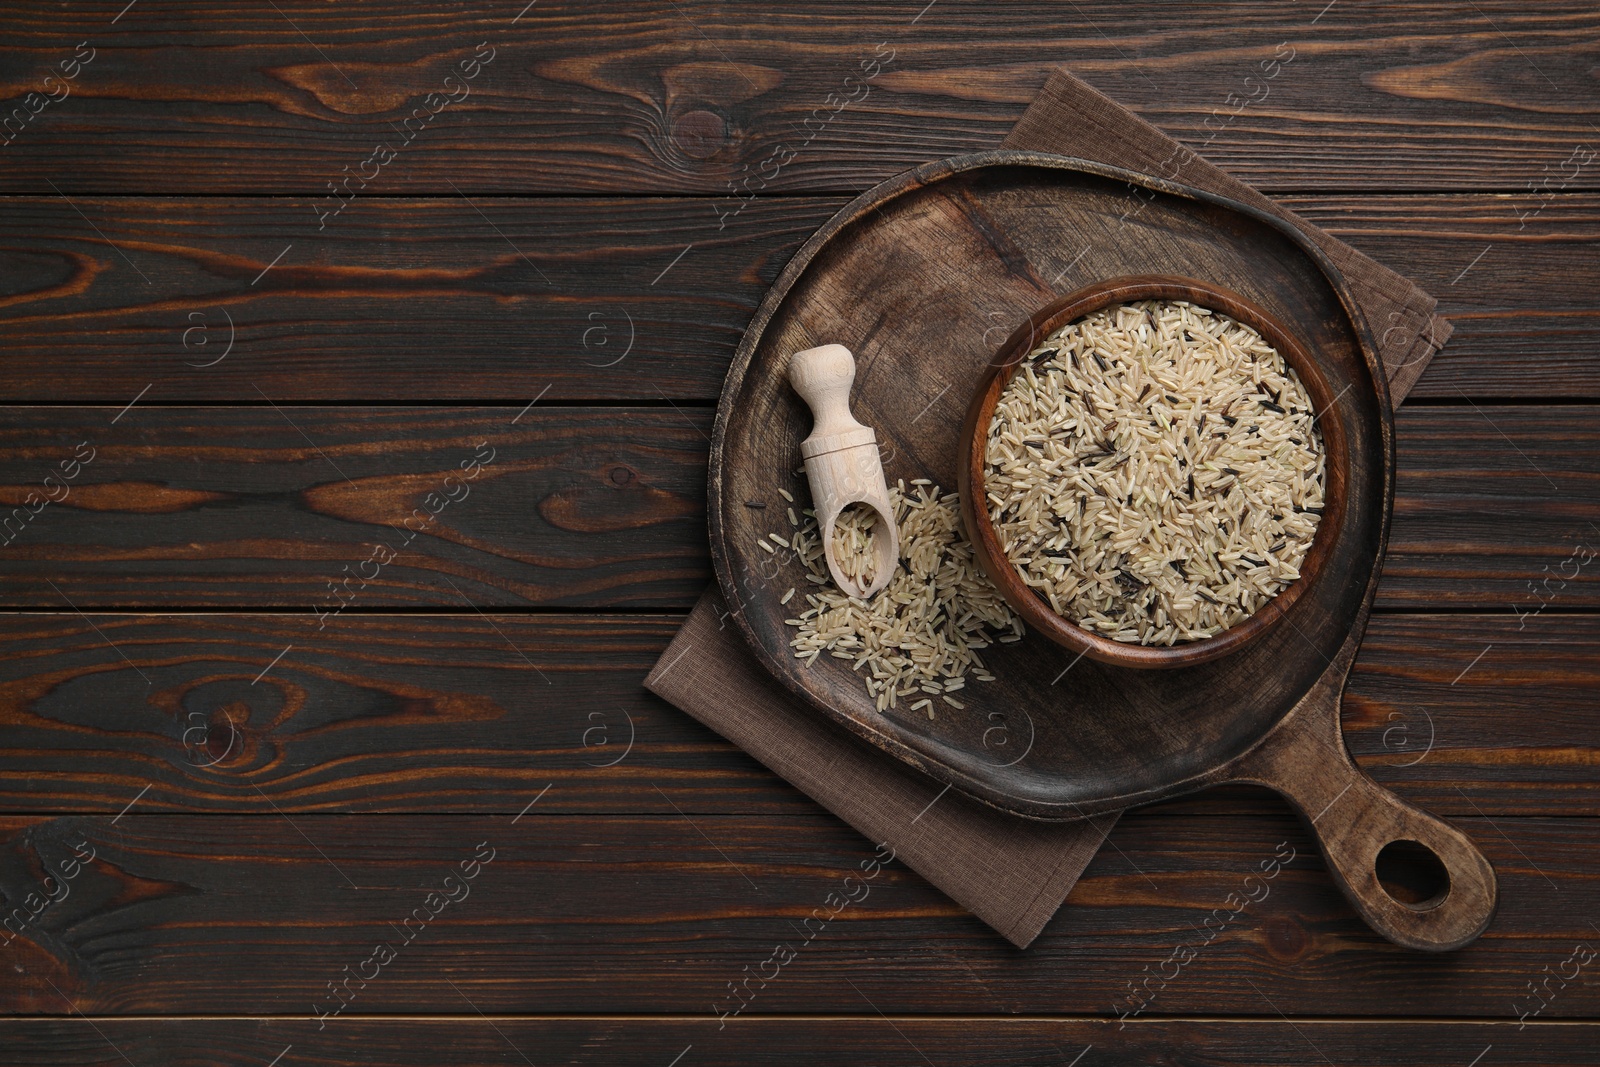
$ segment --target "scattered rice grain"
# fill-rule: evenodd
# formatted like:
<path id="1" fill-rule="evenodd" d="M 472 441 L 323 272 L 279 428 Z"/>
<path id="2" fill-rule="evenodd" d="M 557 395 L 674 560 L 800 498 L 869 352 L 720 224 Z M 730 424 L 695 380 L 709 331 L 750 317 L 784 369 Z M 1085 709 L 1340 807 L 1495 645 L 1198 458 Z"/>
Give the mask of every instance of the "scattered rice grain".
<path id="1" fill-rule="evenodd" d="M 958 497 L 921 478 L 912 489 L 899 482 L 889 493 L 900 540 L 900 564 L 887 586 L 870 600 L 847 597 L 829 579 L 817 523 L 812 513 L 789 540 L 792 550 L 807 568 L 806 580 L 823 587 L 806 598 L 810 606 L 794 623 L 797 632 L 790 644 L 808 665 L 824 652 L 851 659 L 880 711 L 896 707 L 900 698 L 920 692 L 943 697 L 953 681 L 957 690 L 970 669 L 982 670 L 993 681 L 978 653 L 1003 632 L 1002 640 L 1018 641 L 1023 626 L 976 565 L 970 545 L 960 528 Z M 870 566 L 870 529 L 877 516 L 872 511 L 851 509 L 841 516 L 835 532 L 835 552 L 846 572 Z M 918 710 L 929 698 L 920 698 L 911 710 Z"/>

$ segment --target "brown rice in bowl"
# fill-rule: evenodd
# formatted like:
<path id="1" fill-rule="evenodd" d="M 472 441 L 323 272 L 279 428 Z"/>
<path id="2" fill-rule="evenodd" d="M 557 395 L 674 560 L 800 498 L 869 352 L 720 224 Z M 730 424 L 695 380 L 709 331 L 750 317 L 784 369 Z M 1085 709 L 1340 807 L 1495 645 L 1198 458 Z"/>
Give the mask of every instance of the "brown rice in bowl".
<path id="1" fill-rule="evenodd" d="M 1254 329 L 1230 316 L 1183 301 L 1149 300 L 1103 308 L 1061 327 L 1036 346 L 1006 384 L 989 423 L 984 452 L 984 502 L 1001 547 L 1020 579 L 1062 617 L 1116 642 L 1168 646 L 1213 637 L 1245 620 L 1296 580 L 1320 522 L 1326 482 L 1326 454 L 1310 396 L 1294 369 Z"/>

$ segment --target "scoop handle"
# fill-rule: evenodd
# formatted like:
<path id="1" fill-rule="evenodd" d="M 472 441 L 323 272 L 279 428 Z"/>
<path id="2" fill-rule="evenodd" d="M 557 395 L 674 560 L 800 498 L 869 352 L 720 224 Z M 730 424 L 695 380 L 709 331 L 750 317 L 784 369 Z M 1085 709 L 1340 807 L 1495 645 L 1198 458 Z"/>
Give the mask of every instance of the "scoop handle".
<path id="1" fill-rule="evenodd" d="M 856 372 L 854 357 L 844 345 L 827 344 L 797 352 L 790 360 L 788 376 L 797 393 L 805 400 L 813 415 L 815 422 L 808 444 L 826 439 L 870 430 L 855 419 L 849 408 L 849 398 Z M 832 450 L 813 447 L 810 451 Z"/>

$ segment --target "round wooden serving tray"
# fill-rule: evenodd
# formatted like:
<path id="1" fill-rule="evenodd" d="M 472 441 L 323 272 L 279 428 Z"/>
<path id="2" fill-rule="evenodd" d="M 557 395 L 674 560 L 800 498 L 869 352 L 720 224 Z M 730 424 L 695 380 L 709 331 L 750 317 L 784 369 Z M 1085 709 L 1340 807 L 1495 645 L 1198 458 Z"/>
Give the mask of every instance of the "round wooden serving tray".
<path id="1" fill-rule="evenodd" d="M 1432 950 L 1464 945 L 1486 927 L 1496 899 L 1493 871 L 1464 835 L 1373 784 L 1349 759 L 1339 728 L 1339 699 L 1366 621 L 1385 544 L 1392 497 L 1392 428 L 1387 386 L 1367 330 L 1339 275 L 1299 233 L 1253 208 L 1210 194 L 1096 163 L 1032 152 L 995 151 L 925 165 L 861 195 L 807 241 L 775 282 L 735 354 L 719 407 L 709 469 L 710 542 L 718 578 L 735 620 L 765 669 L 821 712 L 880 748 L 987 803 L 1033 818 L 1077 819 L 1230 781 L 1259 781 L 1286 795 L 1306 816 L 1341 887 L 1368 923 L 1397 943 Z M 962 710 L 940 705 L 936 720 L 903 707 L 880 715 L 847 662 L 823 656 L 807 669 L 792 655 L 784 592 L 809 588 L 802 563 L 757 548 L 759 537 L 788 530 L 780 487 L 806 502 L 798 447 L 811 416 L 784 376 L 790 354 L 829 342 L 845 344 L 858 358 L 852 410 L 877 433 L 889 480 L 926 478 L 954 491 L 962 421 L 1001 344 L 1039 308 L 1094 281 L 1149 273 L 1207 280 L 1262 308 L 1303 342 L 1337 401 L 1320 419 L 1338 425 L 1346 502 L 1320 575 L 1258 639 L 1218 659 L 1161 672 L 1095 662 L 1035 634 L 984 652 L 996 683 L 968 682 Z M 1398 842 L 1417 842 L 1441 864 L 1446 886 L 1429 901 L 1397 901 L 1375 874 L 1379 851 Z"/>

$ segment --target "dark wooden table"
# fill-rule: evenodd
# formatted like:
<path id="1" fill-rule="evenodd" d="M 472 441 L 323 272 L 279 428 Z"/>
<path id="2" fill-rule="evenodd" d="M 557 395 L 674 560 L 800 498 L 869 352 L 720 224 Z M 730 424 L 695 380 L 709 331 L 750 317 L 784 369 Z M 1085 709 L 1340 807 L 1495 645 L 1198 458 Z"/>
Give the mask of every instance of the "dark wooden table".
<path id="1" fill-rule="evenodd" d="M 0 1064 L 800 1064 L 1417 1063 L 1487 1067 L 1600 1062 L 1600 780 L 1600 357 L 1600 14 L 1592 3 L 1276 3 L 1184 10 L 1148 2 L 735 5 L 698 3 L 219 5 L 113 2 L 4 6 L 0 151 L 1 522 L 0 807 Z M 1498 868 L 1502 902 L 1489 933 L 1463 952 L 1430 958 L 1384 944 L 1349 911 L 1293 816 L 1268 794 L 1231 788 L 1125 817 L 1042 939 L 1020 953 L 898 864 L 785 964 L 737 1020 L 715 1013 L 872 850 L 870 844 L 639 683 L 710 576 L 703 509 L 707 436 L 727 360 L 764 289 L 800 242 L 854 193 L 921 161 L 995 145 L 1057 63 L 1436 294 L 1458 330 L 1399 415 L 1394 537 L 1374 618 L 1344 707 L 1347 742 L 1373 776 L 1465 827 Z M 1180 955 L 1262 857 L 1287 844 L 1297 859 L 1192 958 Z M 865 96 L 831 110 L 863 58 L 893 54 Z M 1297 56 L 1263 95 L 1251 71 L 1286 41 Z M 1143 1012 L 1123 1021 L 1132 989 L 1159 989 Z"/>

